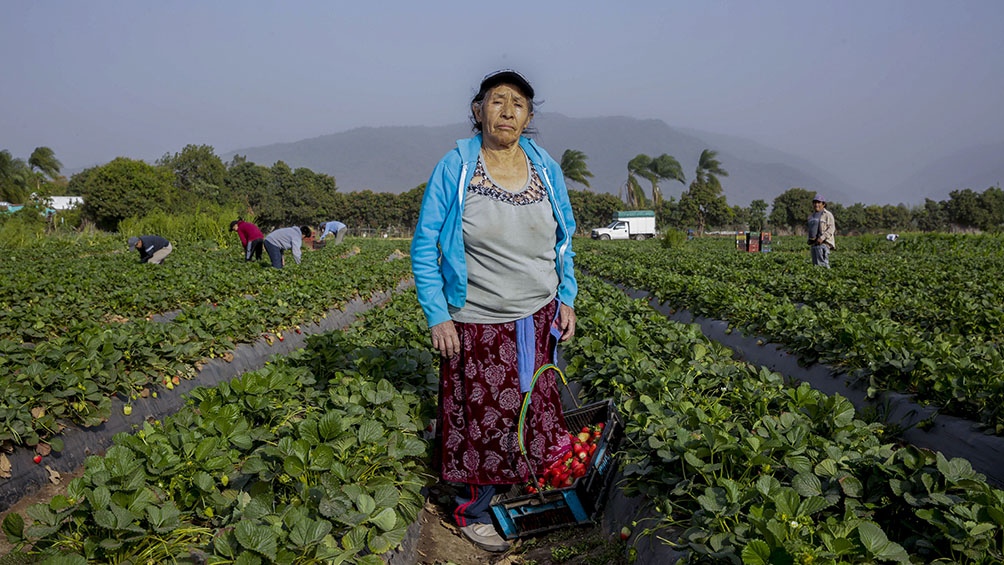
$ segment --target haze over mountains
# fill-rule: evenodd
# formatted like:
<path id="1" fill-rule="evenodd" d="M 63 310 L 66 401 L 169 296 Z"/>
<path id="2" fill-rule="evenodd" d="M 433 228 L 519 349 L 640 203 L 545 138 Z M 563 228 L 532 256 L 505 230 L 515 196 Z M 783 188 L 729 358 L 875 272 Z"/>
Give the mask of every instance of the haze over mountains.
<path id="1" fill-rule="evenodd" d="M 558 162 L 566 148 L 584 152 L 587 165 L 594 177 L 590 179 L 591 191 L 619 194 L 627 177 L 627 163 L 641 152 L 654 158 L 666 152 L 679 160 L 690 183 L 701 151 L 712 148 L 730 175 L 721 179 L 728 204 L 746 206 L 757 198 L 769 203 L 788 188 L 799 187 L 824 193 L 832 201 L 848 205 L 857 202 L 868 204 L 921 204 L 926 197 L 942 201 L 955 188 L 971 188 L 979 193 L 1004 179 L 1004 143 L 962 152 L 931 164 L 919 163 L 917 172 L 904 171 L 905 182 L 886 191 L 855 187 L 803 158 L 743 138 L 669 126 L 665 122 L 624 117 L 572 118 L 556 113 L 542 113 L 535 116 L 536 139 Z M 332 175 L 341 192 L 368 190 L 396 193 L 407 191 L 426 181 L 435 163 L 456 144 L 454 140 L 472 135 L 469 123 L 440 126 L 365 127 L 304 140 L 235 150 L 220 155 L 227 162 L 237 153 L 258 164 L 270 166 L 280 159 L 293 168 L 302 167 Z M 673 180 L 659 183 L 664 196 L 677 198 L 688 187 Z M 570 189 L 582 189 L 580 185 L 570 182 Z"/>

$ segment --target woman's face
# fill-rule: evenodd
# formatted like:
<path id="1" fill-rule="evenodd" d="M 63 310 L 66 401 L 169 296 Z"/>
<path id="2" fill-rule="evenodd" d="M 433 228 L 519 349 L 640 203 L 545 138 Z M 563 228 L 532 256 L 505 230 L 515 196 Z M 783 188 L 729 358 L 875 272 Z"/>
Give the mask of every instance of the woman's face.
<path id="1" fill-rule="evenodd" d="M 473 110 L 475 117 L 481 124 L 484 138 L 488 145 L 494 147 L 503 147 L 518 143 L 520 136 L 529 123 L 532 117 L 532 111 L 531 102 L 516 88 L 507 84 L 501 84 L 488 91 L 481 103 L 474 103 Z"/>

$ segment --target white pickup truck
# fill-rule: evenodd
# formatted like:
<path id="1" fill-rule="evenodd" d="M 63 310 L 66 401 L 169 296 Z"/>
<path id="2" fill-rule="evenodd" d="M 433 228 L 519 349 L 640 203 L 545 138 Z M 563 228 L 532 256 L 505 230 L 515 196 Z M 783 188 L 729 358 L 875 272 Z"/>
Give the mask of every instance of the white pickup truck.
<path id="1" fill-rule="evenodd" d="M 651 210 L 634 210 L 632 211 L 619 211 L 614 213 L 614 221 L 605 227 L 593 229 L 591 233 L 592 239 L 608 240 L 613 239 L 646 239 L 656 236 L 655 221 L 655 212 Z"/>

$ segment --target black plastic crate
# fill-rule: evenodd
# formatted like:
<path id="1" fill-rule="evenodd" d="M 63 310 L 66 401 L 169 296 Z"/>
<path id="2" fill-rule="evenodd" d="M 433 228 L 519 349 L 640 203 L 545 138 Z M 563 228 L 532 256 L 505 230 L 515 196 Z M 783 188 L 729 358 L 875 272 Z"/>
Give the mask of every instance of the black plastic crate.
<path id="1" fill-rule="evenodd" d="M 570 431 L 574 432 L 583 427 L 603 422 L 604 429 L 586 474 L 567 487 L 546 490 L 531 494 L 526 489 L 526 485 L 514 485 L 510 491 L 498 497 L 490 508 L 504 536 L 509 539 L 536 534 L 571 525 L 592 523 L 603 507 L 617 469 L 618 449 L 625 430 L 612 400 L 606 400 L 567 411 L 564 415 Z"/>

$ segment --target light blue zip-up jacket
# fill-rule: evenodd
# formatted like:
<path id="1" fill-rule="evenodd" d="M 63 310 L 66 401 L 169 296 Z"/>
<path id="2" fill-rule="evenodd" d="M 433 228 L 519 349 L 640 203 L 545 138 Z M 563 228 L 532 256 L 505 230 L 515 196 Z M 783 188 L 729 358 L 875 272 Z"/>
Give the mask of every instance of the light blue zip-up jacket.
<path id="1" fill-rule="evenodd" d="M 450 320 L 449 306 L 460 308 L 466 304 L 468 278 L 463 237 L 462 216 L 467 188 L 473 176 L 482 143 L 482 135 L 458 141 L 456 149 L 450 151 L 437 165 L 431 175 L 425 190 L 420 214 L 410 251 L 412 267 L 419 301 L 430 327 Z M 559 164 L 530 138 L 520 137 L 520 144 L 546 187 L 557 225 L 556 252 L 556 269 L 559 280 L 557 298 L 564 304 L 574 308 L 577 286 L 573 268 L 572 236 L 576 230 L 567 190 Z"/>

